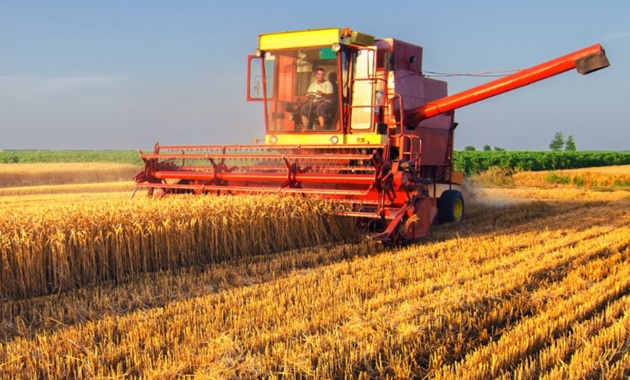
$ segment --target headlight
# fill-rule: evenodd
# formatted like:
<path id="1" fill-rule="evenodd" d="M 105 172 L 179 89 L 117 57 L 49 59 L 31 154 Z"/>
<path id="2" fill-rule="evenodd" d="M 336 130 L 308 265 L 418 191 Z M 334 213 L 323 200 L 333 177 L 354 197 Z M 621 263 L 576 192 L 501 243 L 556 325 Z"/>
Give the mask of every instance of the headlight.
<path id="1" fill-rule="evenodd" d="M 276 136 L 274 135 L 272 135 L 271 137 L 270 135 L 269 142 L 272 144 L 276 144 L 278 140 Z"/>
<path id="2" fill-rule="evenodd" d="M 332 51 L 337 52 L 339 52 L 341 50 L 341 46 L 340 44 L 336 42 L 337 43 L 333 43 L 331 47 Z"/>
<path id="3" fill-rule="evenodd" d="M 330 142 L 333 144 L 337 144 L 339 141 L 339 140 L 338 136 L 334 135 L 330 138 Z"/>

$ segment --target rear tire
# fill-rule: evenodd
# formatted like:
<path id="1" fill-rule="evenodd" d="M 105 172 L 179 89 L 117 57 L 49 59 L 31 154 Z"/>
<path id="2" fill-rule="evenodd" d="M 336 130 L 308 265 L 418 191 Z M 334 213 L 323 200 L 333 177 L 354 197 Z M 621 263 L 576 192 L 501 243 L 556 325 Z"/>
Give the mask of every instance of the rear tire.
<path id="1" fill-rule="evenodd" d="M 438 211 L 437 217 L 438 223 L 449 223 L 461 221 L 464 217 L 464 213 L 465 209 L 463 196 L 461 192 L 457 190 L 445 190 L 437 201 Z"/>

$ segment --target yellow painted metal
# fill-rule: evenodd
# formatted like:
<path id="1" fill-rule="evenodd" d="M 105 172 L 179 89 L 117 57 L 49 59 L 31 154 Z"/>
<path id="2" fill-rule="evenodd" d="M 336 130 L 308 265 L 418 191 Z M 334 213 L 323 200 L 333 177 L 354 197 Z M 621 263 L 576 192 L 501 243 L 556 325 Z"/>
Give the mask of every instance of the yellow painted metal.
<path id="1" fill-rule="evenodd" d="M 304 133 L 302 134 L 267 134 L 264 142 L 268 145 L 325 145 L 364 144 L 385 144 L 387 141 L 387 135 L 373 134 L 345 135 L 340 133 L 336 134 L 310 133 Z M 336 144 L 332 144 L 331 137 L 336 136 L 339 142 Z M 273 135 L 276 140 L 275 144 L 272 144 L 270 140 Z"/>
<path id="2" fill-rule="evenodd" d="M 343 30 L 340 28 L 327 28 L 325 29 L 313 29 L 298 31 L 289 31 L 277 33 L 261 34 L 259 37 L 259 49 L 265 51 L 269 50 L 284 49 L 304 47 L 333 45 L 333 43 L 352 44 L 366 46 L 373 45 L 375 37 L 370 35 L 358 32 L 353 30 L 348 38 L 342 38 Z"/>
<path id="3" fill-rule="evenodd" d="M 454 221 L 461 221 L 463 216 L 463 203 L 461 199 L 457 199 L 453 206 L 453 211 Z"/>
<path id="4" fill-rule="evenodd" d="M 262 34 L 259 37 L 259 49 L 265 51 L 269 50 L 316 46 L 330 45 L 340 41 L 342 30 L 338 28 L 329 28 L 327 29 L 318 29 L 299 31 L 289 31 L 280 33 Z"/>
<path id="5" fill-rule="evenodd" d="M 344 138 L 346 144 L 385 144 L 388 140 L 387 135 L 372 133 L 370 134 L 359 134 L 345 135 L 345 140 Z"/>
<path id="6" fill-rule="evenodd" d="M 354 44 L 365 46 L 369 46 L 373 44 L 376 37 L 366 34 L 355 31 L 351 31 L 351 43 Z"/>

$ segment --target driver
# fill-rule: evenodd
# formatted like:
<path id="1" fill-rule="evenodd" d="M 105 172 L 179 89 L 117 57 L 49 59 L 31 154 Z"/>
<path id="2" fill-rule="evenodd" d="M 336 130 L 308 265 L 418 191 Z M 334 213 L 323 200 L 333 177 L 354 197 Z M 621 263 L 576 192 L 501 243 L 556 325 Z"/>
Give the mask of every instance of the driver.
<path id="1" fill-rule="evenodd" d="M 302 105 L 301 111 L 303 126 L 308 126 L 309 118 L 314 109 L 318 117 L 319 129 L 323 128 L 324 124 L 324 117 L 332 104 L 330 100 L 333 94 L 333 85 L 326 79 L 325 70 L 319 67 L 316 71 L 316 81 L 310 85 L 307 91 L 307 96 L 312 98 L 311 100 Z"/>

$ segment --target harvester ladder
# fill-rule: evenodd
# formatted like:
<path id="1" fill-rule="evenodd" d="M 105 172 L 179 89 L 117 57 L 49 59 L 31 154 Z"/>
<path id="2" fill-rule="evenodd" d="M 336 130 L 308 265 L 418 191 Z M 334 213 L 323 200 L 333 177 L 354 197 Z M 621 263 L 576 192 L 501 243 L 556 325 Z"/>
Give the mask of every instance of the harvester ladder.
<path id="1" fill-rule="evenodd" d="M 392 110 L 391 115 L 393 116 L 388 119 L 388 125 L 394 125 L 393 133 L 387 133 L 392 137 L 398 137 L 403 135 L 404 109 L 403 99 L 401 95 L 397 93 L 395 93 L 390 97 L 387 98 L 389 103 L 387 108 Z M 400 114 L 396 115 L 394 114 L 393 110 L 396 110 L 396 101 L 399 105 L 398 109 Z M 390 115 L 389 110 L 387 115 Z"/>
<path id="2" fill-rule="evenodd" d="M 413 162 L 414 169 L 417 169 L 417 165 L 419 165 L 420 161 L 421 145 L 421 141 L 419 137 L 415 135 L 403 135 L 400 139 L 400 145 L 401 149 L 400 156 L 402 161 Z"/>

